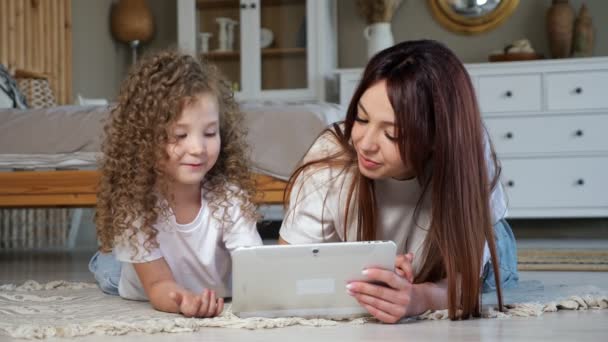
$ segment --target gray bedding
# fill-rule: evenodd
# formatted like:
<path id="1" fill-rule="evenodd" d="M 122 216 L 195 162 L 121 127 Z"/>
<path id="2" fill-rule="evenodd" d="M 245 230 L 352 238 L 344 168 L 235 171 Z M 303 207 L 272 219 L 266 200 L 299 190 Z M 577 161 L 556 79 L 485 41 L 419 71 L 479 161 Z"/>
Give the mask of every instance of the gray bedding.
<path id="1" fill-rule="evenodd" d="M 109 110 L 104 106 L 62 106 L 53 108 L 24 110 L 0 109 L 0 168 L 23 168 L 94 167 L 95 161 L 99 154 L 103 122 Z M 304 104 L 250 103 L 242 106 L 248 131 L 248 140 L 251 150 L 252 167 L 255 171 L 283 179 L 287 179 L 296 165 L 318 135 L 327 125 L 341 118 L 341 112 L 337 106 L 329 104 Z"/>

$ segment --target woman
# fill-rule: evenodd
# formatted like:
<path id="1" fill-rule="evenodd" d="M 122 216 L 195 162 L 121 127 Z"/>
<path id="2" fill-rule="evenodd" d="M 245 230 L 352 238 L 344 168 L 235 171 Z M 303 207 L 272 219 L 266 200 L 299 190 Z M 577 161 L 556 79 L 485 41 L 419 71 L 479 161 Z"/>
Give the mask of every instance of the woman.
<path id="1" fill-rule="evenodd" d="M 498 181 L 500 169 L 483 125 L 471 81 L 463 65 L 449 49 L 434 41 L 422 40 L 401 43 L 379 53 L 370 60 L 351 101 L 345 121 L 326 130 L 313 145 L 289 181 L 290 201 L 281 229 L 279 242 L 293 244 L 335 241 L 394 240 L 401 254 L 397 256 L 395 272 L 377 269 L 365 270 L 369 279 L 384 282 L 386 287 L 358 281 L 348 284 L 346 289 L 373 315 L 383 322 L 395 322 L 403 317 L 416 315 L 431 309 L 448 309 L 451 320 L 480 316 L 480 291 L 495 289 L 502 310 L 502 287 L 516 284 L 518 277 L 516 268 L 515 241 L 509 225 L 504 219 L 506 208 L 502 187 Z"/>

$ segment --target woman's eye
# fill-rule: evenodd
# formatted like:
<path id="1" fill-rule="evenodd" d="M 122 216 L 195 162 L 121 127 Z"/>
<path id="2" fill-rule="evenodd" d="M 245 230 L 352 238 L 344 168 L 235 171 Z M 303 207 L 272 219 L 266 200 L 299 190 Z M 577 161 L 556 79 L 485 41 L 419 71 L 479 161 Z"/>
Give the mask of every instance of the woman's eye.
<path id="1" fill-rule="evenodd" d="M 204 135 L 207 137 L 215 137 L 217 135 L 217 131 L 212 131 L 214 132 L 206 132 Z"/>
<path id="2" fill-rule="evenodd" d="M 182 139 L 186 138 L 187 134 L 176 134 L 174 135 L 176 139 Z"/>
<path id="3" fill-rule="evenodd" d="M 390 134 L 385 132 L 385 136 L 390 140 L 395 142 L 396 140 L 397 142 L 397 138 L 394 136 L 390 135 Z"/>
<path id="4" fill-rule="evenodd" d="M 361 117 L 357 116 L 355 117 L 355 121 L 362 123 L 368 123 L 368 120 L 362 119 Z"/>

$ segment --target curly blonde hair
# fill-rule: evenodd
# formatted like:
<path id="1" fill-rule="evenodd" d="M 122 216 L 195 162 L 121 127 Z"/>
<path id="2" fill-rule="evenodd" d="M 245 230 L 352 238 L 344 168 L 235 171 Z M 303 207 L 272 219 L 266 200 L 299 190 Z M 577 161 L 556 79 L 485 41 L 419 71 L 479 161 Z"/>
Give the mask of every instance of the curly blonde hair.
<path id="1" fill-rule="evenodd" d="M 141 232 L 147 237 L 142 247 L 146 250 L 158 246 L 156 239 L 158 232 L 153 226 L 162 216 L 168 213 L 166 206 L 160 205 L 168 194 L 168 180 L 161 166 L 169 157 L 165 149 L 169 140 L 168 129 L 180 116 L 183 109 L 203 94 L 212 94 L 217 97 L 220 111 L 220 129 L 221 147 L 217 162 L 207 174 L 201 185 L 214 217 L 225 225 L 231 224 L 229 209 L 239 204 L 243 215 L 253 220 L 257 219 L 256 208 L 252 201 L 255 194 L 255 184 L 249 169 L 243 117 L 234 99 L 232 90 L 216 67 L 191 56 L 174 51 L 162 51 L 142 59 L 131 71 L 122 85 L 117 105 L 112 109 L 109 119 L 104 128 L 105 136 L 102 146 L 103 157 L 100 161 L 101 178 L 98 188 L 97 210 L 95 219 L 101 251 L 109 253 L 118 239 L 125 238 L 135 253 L 140 252 L 136 233 Z"/>

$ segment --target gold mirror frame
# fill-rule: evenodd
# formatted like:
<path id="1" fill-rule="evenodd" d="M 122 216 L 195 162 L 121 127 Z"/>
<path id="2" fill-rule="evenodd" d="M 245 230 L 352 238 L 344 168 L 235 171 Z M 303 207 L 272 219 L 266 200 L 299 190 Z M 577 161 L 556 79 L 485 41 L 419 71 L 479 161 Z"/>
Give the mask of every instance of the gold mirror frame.
<path id="1" fill-rule="evenodd" d="M 436 20 L 447 29 L 455 32 L 469 34 L 476 34 L 488 31 L 494 28 L 500 24 L 512 14 L 520 0 L 502 0 L 494 10 L 489 13 L 476 18 L 466 17 L 456 13 L 450 6 L 449 0 L 428 0 L 431 11 Z"/>

